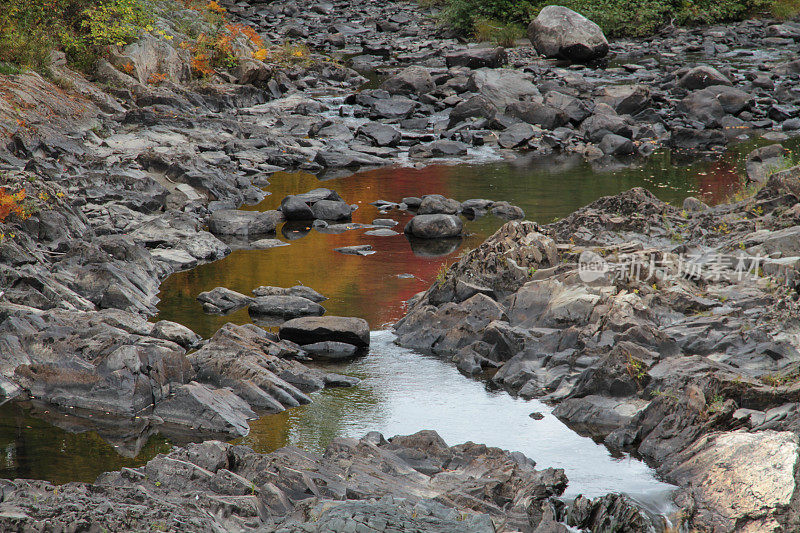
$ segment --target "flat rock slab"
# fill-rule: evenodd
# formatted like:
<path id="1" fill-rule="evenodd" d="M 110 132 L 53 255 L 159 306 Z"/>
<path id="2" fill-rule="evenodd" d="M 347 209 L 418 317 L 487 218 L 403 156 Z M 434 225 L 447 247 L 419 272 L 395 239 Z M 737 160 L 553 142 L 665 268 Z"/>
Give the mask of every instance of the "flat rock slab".
<path id="1" fill-rule="evenodd" d="M 216 235 L 226 235 L 241 236 L 245 237 L 255 235 L 262 235 L 274 232 L 278 224 L 282 219 L 282 215 L 276 211 L 259 212 L 223 209 L 212 213 L 208 221 L 209 230 Z"/>
<path id="2" fill-rule="evenodd" d="M 301 285 L 297 285 L 289 288 L 270 286 L 260 286 L 252 291 L 255 297 L 272 296 L 298 296 L 318 303 L 329 299 L 308 286 Z"/>
<path id="3" fill-rule="evenodd" d="M 370 331 L 368 323 L 363 319 L 352 317 L 324 316 L 326 317 L 305 317 L 289 320 L 280 327 L 279 336 L 282 340 L 287 340 L 303 345 L 329 341 L 347 343 L 359 347 L 368 347 L 370 343 Z"/>
<path id="4" fill-rule="evenodd" d="M 370 255 L 375 253 L 371 245 L 358 245 L 354 246 L 335 248 L 334 251 L 347 255 L 356 255 L 363 256 Z"/>
<path id="5" fill-rule="evenodd" d="M 251 304 L 249 308 L 249 314 L 259 316 L 273 316 L 285 318 L 292 318 L 312 315 L 319 316 L 325 314 L 325 309 L 317 303 L 300 296 L 281 295 L 257 296 Z"/>
<path id="6" fill-rule="evenodd" d="M 156 405 L 154 414 L 168 423 L 172 423 L 214 433 L 224 433 L 245 436 L 250 432 L 247 420 L 257 418 L 256 413 L 252 411 L 249 404 L 243 400 L 229 389 L 214 389 L 194 381 L 177 387 L 171 396 Z"/>
<path id="7" fill-rule="evenodd" d="M 204 311 L 208 313 L 226 313 L 246 306 L 254 300 L 250 297 L 232 290 L 222 287 L 217 287 L 209 291 L 200 293 L 197 298 L 203 305 Z"/>
<path id="8" fill-rule="evenodd" d="M 301 346 L 313 359 L 330 360 L 331 361 L 349 359 L 359 354 L 359 348 L 351 344 L 339 342 L 327 341 Z"/>

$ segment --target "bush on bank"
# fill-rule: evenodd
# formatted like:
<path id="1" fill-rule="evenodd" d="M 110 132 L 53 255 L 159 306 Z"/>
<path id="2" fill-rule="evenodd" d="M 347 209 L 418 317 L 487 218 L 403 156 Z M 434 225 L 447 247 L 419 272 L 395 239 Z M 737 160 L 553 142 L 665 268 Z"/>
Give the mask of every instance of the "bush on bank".
<path id="1" fill-rule="evenodd" d="M 652 34 L 666 24 L 686 25 L 733 21 L 764 14 L 781 18 L 791 18 L 800 12 L 800 0 L 558 0 L 442 0 L 444 5 L 443 14 L 444 21 L 461 34 L 472 35 L 476 30 L 476 21 L 492 20 L 507 24 L 528 24 L 544 6 L 552 4 L 562 5 L 580 13 L 597 23 L 608 36 L 643 36 Z"/>

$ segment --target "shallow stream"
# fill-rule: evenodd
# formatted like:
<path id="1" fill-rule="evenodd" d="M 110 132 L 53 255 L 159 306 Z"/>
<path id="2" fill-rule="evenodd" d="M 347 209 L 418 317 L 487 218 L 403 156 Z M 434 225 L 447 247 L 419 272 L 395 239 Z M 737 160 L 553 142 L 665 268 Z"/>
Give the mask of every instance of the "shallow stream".
<path id="1" fill-rule="evenodd" d="M 442 266 L 453 262 L 460 253 L 479 244 L 505 222 L 490 215 L 465 224 L 470 235 L 457 243 L 412 246 L 401 231 L 410 214 L 397 211 L 381 212 L 369 202 L 436 193 L 462 201 L 475 197 L 507 201 L 524 209 L 528 219 L 547 224 L 601 197 L 642 185 L 675 205 L 691 194 L 711 203 L 724 200 L 740 188 L 742 157 L 760 143 L 746 143 L 730 149 L 720 160 L 683 165 L 668 152 L 658 153 L 639 168 L 597 169 L 578 159 L 531 160 L 524 158 L 480 164 L 382 168 L 322 182 L 310 174 L 281 172 L 272 177 L 267 199 L 250 209 L 275 209 L 283 197 L 323 186 L 336 190 L 348 203 L 359 204 L 352 221 L 368 223 L 377 218 L 395 218 L 397 235 L 389 237 L 365 237 L 363 228 L 332 235 L 304 225 L 284 225 L 276 236 L 290 245 L 264 250 L 237 250 L 223 260 L 171 276 L 162 286 L 160 313 L 154 320 L 165 319 L 182 323 L 207 338 L 226 322 L 249 323 L 246 309 L 224 316 L 205 314 L 195 296 L 220 285 L 246 294 L 259 285 L 291 286 L 302 282 L 329 297 L 324 304 L 329 314 L 364 317 L 371 325 L 374 339 L 368 356 L 351 362 L 330 366 L 329 370 L 362 378 L 360 386 L 322 391 L 313 395 L 313 403 L 252 422 L 250 435 L 239 441 L 265 453 L 289 444 L 320 452 L 335 436 L 360 436 L 373 429 L 389 436 L 434 428 L 450 445 L 470 440 L 525 453 L 543 467 L 564 467 L 570 482 L 567 495 L 600 495 L 612 491 L 626 492 L 658 513 L 666 510 L 670 486 L 658 481 L 650 468 L 629 456 L 612 456 L 606 448 L 572 431 L 550 414 L 551 408 L 537 401 L 525 401 L 491 389 L 489 382 L 464 377 L 448 362 L 395 346 L 388 326 L 403 315 L 403 301 L 429 286 Z M 169 450 L 169 441 L 160 435 L 144 436 L 133 450 L 93 431 L 90 421 L 26 404 L 10 403 L 0 406 L 0 472 L 1 476 L 40 478 L 56 482 L 91 481 L 101 472 L 143 463 L 157 453 Z M 376 252 L 365 257 L 339 254 L 333 248 L 370 243 Z M 537 421 L 528 415 L 538 411 L 545 417 Z"/>

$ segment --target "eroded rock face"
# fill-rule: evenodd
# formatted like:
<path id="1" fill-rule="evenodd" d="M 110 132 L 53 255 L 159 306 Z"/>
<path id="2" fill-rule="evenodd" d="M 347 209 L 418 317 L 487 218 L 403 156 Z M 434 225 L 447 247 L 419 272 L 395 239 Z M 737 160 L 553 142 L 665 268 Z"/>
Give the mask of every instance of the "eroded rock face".
<path id="1" fill-rule="evenodd" d="M 694 522 L 711 530 L 724 531 L 776 531 L 796 529 L 800 523 L 796 511 L 792 509 L 797 489 L 796 469 L 798 458 L 798 436 L 795 432 L 761 431 L 753 433 L 744 430 L 709 434 L 694 443 L 662 469 L 670 480 L 679 484 L 682 488 L 675 501 L 692 510 Z M 789 515 L 789 523 L 784 516 L 785 513 Z"/>
<path id="2" fill-rule="evenodd" d="M 536 50 L 542 55 L 582 62 L 600 58 L 606 55 L 609 49 L 608 41 L 599 26 L 582 15 L 562 6 L 545 6 L 528 28 L 528 35 Z"/>
<path id="3" fill-rule="evenodd" d="M 797 168 L 774 174 L 755 198 L 716 207 L 688 203 L 688 208 L 680 211 L 639 188 L 599 200 L 544 228 L 530 222 L 511 222 L 454 264 L 429 289 L 410 300 L 408 314 L 394 326 L 400 344 L 449 358 L 467 375 L 494 368 L 493 382 L 525 398 L 541 397 L 557 403 L 554 413 L 577 430 L 601 439 L 611 448 L 633 450 L 657 466 L 666 479 L 683 487 L 675 501 L 686 510 L 685 527 L 721 531 L 792 531 L 797 520 L 795 470 L 800 423 L 799 390 L 793 372 L 800 359 L 800 334 L 794 324 L 799 312 L 796 269 L 800 261 Z M 617 518 L 636 508 L 612 499 L 576 506 L 573 524 L 593 529 L 592 520 L 611 508 Z M 758 262 L 769 279 L 745 274 Z M 633 519 L 647 530 L 646 515 Z M 721 223 L 730 225 L 725 232 L 712 230 Z"/>
<path id="4" fill-rule="evenodd" d="M 336 438 L 322 456 L 290 447 L 263 456 L 250 448 L 212 441 L 173 450 L 169 454 L 156 456 L 143 467 L 102 474 L 94 484 L 72 483 L 57 488 L 42 481 L 2 481 L 4 497 L 0 507 L 0 523 L 6 530 L 47 518 L 55 528 L 78 523 L 100 528 L 136 530 L 149 529 L 155 524 L 164 531 L 233 531 L 344 531 L 363 522 L 380 531 L 401 530 L 494 532 L 499 531 L 533 531 L 550 512 L 550 499 L 563 493 L 567 481 L 562 469 L 536 469 L 533 461 L 520 454 L 472 443 L 449 447 L 434 431 L 422 431 L 416 434 L 387 439 L 373 432 L 361 439 Z"/>

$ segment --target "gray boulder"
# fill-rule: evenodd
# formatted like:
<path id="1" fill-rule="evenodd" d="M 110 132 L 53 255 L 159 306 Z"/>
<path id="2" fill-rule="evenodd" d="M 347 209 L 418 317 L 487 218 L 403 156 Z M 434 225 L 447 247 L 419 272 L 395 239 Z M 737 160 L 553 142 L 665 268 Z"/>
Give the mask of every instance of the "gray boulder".
<path id="1" fill-rule="evenodd" d="M 788 162 L 787 151 L 781 144 L 773 144 L 756 149 L 749 153 L 746 159 L 746 163 L 747 179 L 751 181 L 761 183 L 766 181 L 772 173 L 779 169 Z"/>
<path id="2" fill-rule="evenodd" d="M 489 99 L 482 95 L 475 95 L 466 100 L 459 103 L 451 110 L 449 118 L 448 128 L 451 128 L 460 123 L 470 118 L 483 118 L 489 120 L 493 119 L 497 113 L 497 108 Z"/>
<path id="3" fill-rule="evenodd" d="M 717 85 L 729 86 L 733 85 L 730 80 L 716 69 L 706 65 L 701 65 L 691 69 L 678 79 L 678 85 L 689 90 L 695 90 Z"/>
<path id="4" fill-rule="evenodd" d="M 289 195 L 282 200 L 281 205 L 281 211 L 286 220 L 310 220 L 314 218 L 312 211 L 308 203 L 298 196 L 294 195 Z"/>
<path id="5" fill-rule="evenodd" d="M 417 210 L 417 215 L 430 214 L 456 214 L 460 211 L 461 203 L 455 200 L 447 198 L 441 195 L 425 195 Z"/>
<path id="6" fill-rule="evenodd" d="M 429 71 L 425 68 L 418 66 L 410 66 L 399 73 L 383 82 L 381 88 L 394 95 L 420 95 L 428 93 L 434 90 L 436 86 Z"/>
<path id="7" fill-rule="evenodd" d="M 356 346 L 347 343 L 331 341 L 325 341 L 301 346 L 313 359 L 330 360 L 340 360 L 352 358 L 358 354 L 359 350 Z"/>
<path id="8" fill-rule="evenodd" d="M 560 58 L 574 61 L 583 62 L 604 57 L 609 49 L 608 41 L 599 26 L 582 15 L 562 6 L 545 6 L 528 28 L 528 35 L 537 52 L 547 57 Z"/>
<path id="9" fill-rule="evenodd" d="M 351 206 L 344 201 L 324 200 L 320 200 L 311 207 L 313 218 L 325 220 L 347 220 L 351 218 L 352 210 Z"/>
<path id="10" fill-rule="evenodd" d="M 281 213 L 274 211 L 259 212 L 255 211 L 245 211 L 229 209 L 224 209 L 215 212 L 210 216 L 208 222 L 209 230 L 216 235 L 221 235 L 245 237 L 270 233 L 274 232 L 278 224 L 282 219 Z"/>
<path id="11" fill-rule="evenodd" d="M 458 216 L 449 214 L 424 214 L 413 217 L 404 228 L 404 233 L 418 238 L 427 239 L 448 238 L 461 236 L 463 232 L 463 222 Z"/>
<path id="12" fill-rule="evenodd" d="M 363 125 L 358 130 L 358 134 L 366 138 L 372 145 L 382 147 L 392 147 L 397 146 L 401 139 L 401 133 L 393 127 L 385 124 L 374 122 Z"/>
<path id="13" fill-rule="evenodd" d="M 224 313 L 238 309 L 246 306 L 253 300 L 250 297 L 232 290 L 222 287 L 217 287 L 213 290 L 200 293 L 197 298 L 203 305 L 204 311 L 208 313 Z"/>
<path id="14" fill-rule="evenodd" d="M 258 287 L 252 291 L 255 297 L 270 296 L 298 296 L 318 303 L 327 300 L 327 298 L 313 289 L 309 287 L 301 285 L 298 285 L 288 288 L 269 286 L 262 286 Z"/>
<path id="15" fill-rule="evenodd" d="M 466 87 L 469 91 L 476 92 L 485 97 L 497 107 L 499 111 L 503 112 L 507 105 L 526 99 L 540 99 L 541 95 L 535 84 L 519 72 L 507 69 L 489 69 L 483 68 L 477 70 L 471 75 Z"/>
<path id="16" fill-rule="evenodd" d="M 504 48 L 499 47 L 493 48 L 477 48 L 456 52 L 448 54 L 445 58 L 447 68 L 458 67 L 465 67 L 475 69 L 484 67 L 491 68 L 499 68 L 508 62 L 508 57 Z"/>
<path id="17" fill-rule="evenodd" d="M 178 386 L 168 398 L 157 404 L 154 410 L 154 415 L 158 416 L 166 423 L 178 424 L 184 426 L 190 426 L 197 430 L 210 433 L 224 433 L 240 436 L 246 436 L 249 432 L 248 420 L 258 418 L 248 403 L 228 389 L 212 389 L 205 385 L 193 381 L 187 384 Z"/>
<path id="18" fill-rule="evenodd" d="M 518 118 L 529 124 L 534 124 L 546 129 L 551 130 L 566 125 L 569 121 L 568 115 L 563 111 L 557 108 L 538 102 L 516 102 L 508 105 L 506 109 L 506 114 L 512 117 Z"/>
<path id="19" fill-rule="evenodd" d="M 317 303 L 299 296 L 278 295 L 256 297 L 252 302 L 249 308 L 249 314 L 259 316 L 273 316 L 287 319 L 305 316 L 320 316 L 325 313 L 325 309 Z"/>
<path id="20" fill-rule="evenodd" d="M 327 341 L 347 343 L 359 347 L 368 347 L 370 343 L 370 332 L 368 323 L 363 319 L 352 317 L 326 316 L 322 317 L 306 317 L 289 320 L 279 328 L 279 337 L 283 340 L 291 341 L 301 345 L 313 344 Z"/>

